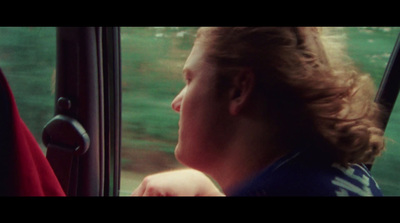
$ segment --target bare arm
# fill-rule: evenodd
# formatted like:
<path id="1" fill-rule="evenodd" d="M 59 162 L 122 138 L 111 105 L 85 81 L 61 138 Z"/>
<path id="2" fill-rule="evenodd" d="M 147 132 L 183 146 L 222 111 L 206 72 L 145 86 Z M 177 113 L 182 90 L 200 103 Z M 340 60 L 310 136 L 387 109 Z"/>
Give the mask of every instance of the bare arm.
<path id="1" fill-rule="evenodd" d="M 206 175 L 199 171 L 191 169 L 183 169 L 179 170 L 176 170 L 165 172 L 158 173 L 145 177 L 139 186 L 133 191 L 132 196 L 225 196 Z"/>

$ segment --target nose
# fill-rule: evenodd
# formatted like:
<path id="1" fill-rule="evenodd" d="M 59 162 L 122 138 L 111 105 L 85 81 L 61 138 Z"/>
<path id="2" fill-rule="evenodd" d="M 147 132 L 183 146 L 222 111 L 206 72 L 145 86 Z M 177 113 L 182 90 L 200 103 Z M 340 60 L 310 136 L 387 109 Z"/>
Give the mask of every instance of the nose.
<path id="1" fill-rule="evenodd" d="M 175 111 L 179 113 L 181 108 L 181 105 L 183 97 L 186 91 L 186 86 L 185 88 L 181 90 L 181 91 L 174 99 L 171 104 L 172 109 Z"/>

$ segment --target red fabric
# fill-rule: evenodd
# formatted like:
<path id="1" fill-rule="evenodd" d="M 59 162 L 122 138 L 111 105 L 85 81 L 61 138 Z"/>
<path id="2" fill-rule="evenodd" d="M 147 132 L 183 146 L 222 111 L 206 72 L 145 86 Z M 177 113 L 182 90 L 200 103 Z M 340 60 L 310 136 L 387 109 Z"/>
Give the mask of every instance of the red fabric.
<path id="1" fill-rule="evenodd" d="M 1 155 L 5 154 L 10 157 L 2 157 L 3 164 L 0 166 L 3 168 L 1 172 L 2 176 L 0 184 L 5 184 L 7 188 L 5 196 L 65 196 L 65 195 L 50 165 L 32 134 L 21 118 L 18 111 L 14 97 L 5 77 L 0 69 L 0 94 L 3 94 L 3 99 L 8 97 L 9 105 L 0 105 L 7 107 L 10 117 L 0 117 L 7 123 L 11 124 L 11 126 L 1 126 L 9 128 L 9 132 L 5 132 L 12 135 L 8 138 L 9 142 L 0 142 L 0 150 L 9 150 L 7 151 L 2 151 Z"/>

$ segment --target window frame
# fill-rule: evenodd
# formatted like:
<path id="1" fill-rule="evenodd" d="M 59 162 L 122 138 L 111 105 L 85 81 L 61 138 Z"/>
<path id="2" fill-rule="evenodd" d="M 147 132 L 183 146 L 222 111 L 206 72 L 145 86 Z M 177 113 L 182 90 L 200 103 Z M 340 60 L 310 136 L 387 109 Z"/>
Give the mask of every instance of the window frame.
<path id="1" fill-rule="evenodd" d="M 121 102 L 122 98 L 121 85 L 121 65 L 120 34 L 120 27 L 103 27 L 98 29 L 101 33 L 102 43 L 101 51 L 103 67 L 102 70 L 104 75 L 101 75 L 103 84 L 103 110 L 104 114 L 103 118 L 104 122 L 104 132 L 103 130 L 104 148 L 104 196 L 118 196 L 120 188 L 120 163 L 121 128 Z"/>
<path id="2" fill-rule="evenodd" d="M 121 94 L 120 33 L 119 27 L 57 27 L 57 47 L 55 97 L 55 117 L 45 127 L 43 133 L 43 140 L 48 149 L 47 157 L 58 177 L 63 175 L 68 177 L 62 181 L 64 190 L 67 196 L 118 196 L 120 176 L 119 168 L 120 158 Z M 62 132 L 67 136 L 72 134 L 68 132 L 63 132 L 63 126 L 54 124 L 59 116 L 66 117 L 62 120 L 71 120 L 81 126 L 90 139 L 90 143 L 84 151 L 78 153 L 79 148 L 67 148 L 65 142 L 68 138 L 61 140 L 52 137 L 57 132 Z M 65 162 L 68 158 L 71 161 Z"/>
<path id="3" fill-rule="evenodd" d="M 385 133 L 385 131 L 390 119 L 391 114 L 395 105 L 400 89 L 400 33 L 399 33 L 396 40 L 383 75 L 378 89 L 375 97 L 374 101 L 379 104 L 384 108 L 385 114 L 381 118 L 382 128 Z M 366 164 L 367 168 L 371 171 L 374 163 Z"/>
<path id="4" fill-rule="evenodd" d="M 392 51 L 386 68 L 381 80 L 380 86 L 379 87 L 375 98 L 375 102 L 380 104 L 386 108 L 387 114 L 382 121 L 384 131 L 389 121 L 390 115 L 393 109 L 399 93 L 400 87 L 400 33 L 399 33 Z"/>

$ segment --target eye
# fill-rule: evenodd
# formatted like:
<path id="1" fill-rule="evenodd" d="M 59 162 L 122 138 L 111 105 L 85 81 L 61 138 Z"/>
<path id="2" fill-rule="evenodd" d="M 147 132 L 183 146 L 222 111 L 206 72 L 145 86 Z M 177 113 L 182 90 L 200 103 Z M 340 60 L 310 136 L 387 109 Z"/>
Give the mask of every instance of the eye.
<path id="1" fill-rule="evenodd" d="M 185 69 L 183 73 L 185 83 L 188 84 L 192 81 L 192 72 L 190 70 L 186 69 Z"/>
<path id="2" fill-rule="evenodd" d="M 185 80 L 186 84 L 189 84 L 191 81 L 192 80 L 191 77 L 186 77 Z"/>

